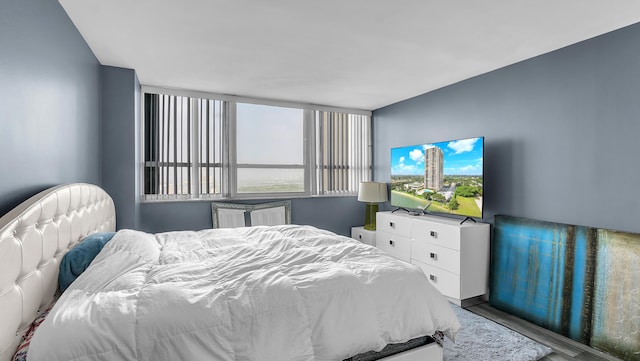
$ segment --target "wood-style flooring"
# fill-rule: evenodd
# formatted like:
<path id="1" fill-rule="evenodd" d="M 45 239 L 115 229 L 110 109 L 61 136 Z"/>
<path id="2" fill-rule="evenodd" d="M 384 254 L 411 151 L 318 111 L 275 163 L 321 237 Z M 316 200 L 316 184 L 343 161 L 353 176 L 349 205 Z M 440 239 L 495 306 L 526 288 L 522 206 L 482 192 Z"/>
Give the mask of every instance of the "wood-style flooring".
<path id="1" fill-rule="evenodd" d="M 523 320 L 517 317 L 493 308 L 486 302 L 466 308 L 470 311 L 485 317 L 541 343 L 553 349 L 551 354 L 542 359 L 544 361 L 573 361 L 577 360 L 592 361 L 621 361 L 621 360 L 608 354 L 599 351 L 580 343 Z"/>

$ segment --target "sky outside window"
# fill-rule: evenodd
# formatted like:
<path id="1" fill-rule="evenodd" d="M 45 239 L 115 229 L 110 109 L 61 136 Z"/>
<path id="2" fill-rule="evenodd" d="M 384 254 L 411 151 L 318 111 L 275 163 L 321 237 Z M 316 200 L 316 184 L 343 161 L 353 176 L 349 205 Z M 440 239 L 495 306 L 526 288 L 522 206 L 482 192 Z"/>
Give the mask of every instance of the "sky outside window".
<path id="1" fill-rule="evenodd" d="M 304 164 L 303 133 L 303 109 L 297 109 L 242 103 L 237 103 L 237 163 L 242 164 L 266 164 L 299 165 Z"/>

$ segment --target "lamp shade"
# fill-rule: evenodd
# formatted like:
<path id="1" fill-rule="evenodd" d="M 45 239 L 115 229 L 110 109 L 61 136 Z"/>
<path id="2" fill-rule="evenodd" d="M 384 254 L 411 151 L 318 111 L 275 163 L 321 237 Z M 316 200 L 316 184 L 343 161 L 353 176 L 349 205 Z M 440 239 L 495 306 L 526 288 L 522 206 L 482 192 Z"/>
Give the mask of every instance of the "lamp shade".
<path id="1" fill-rule="evenodd" d="M 372 203 L 385 202 L 388 200 L 387 193 L 387 187 L 386 183 L 372 182 L 361 182 L 360 184 L 358 196 L 358 201 Z"/>

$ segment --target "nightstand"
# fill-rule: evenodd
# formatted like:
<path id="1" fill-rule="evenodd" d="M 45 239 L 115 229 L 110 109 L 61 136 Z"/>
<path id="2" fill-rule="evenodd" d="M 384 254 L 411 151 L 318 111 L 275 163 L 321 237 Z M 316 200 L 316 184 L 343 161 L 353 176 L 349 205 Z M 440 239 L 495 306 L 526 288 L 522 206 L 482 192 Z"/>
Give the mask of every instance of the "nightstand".
<path id="1" fill-rule="evenodd" d="M 355 239 L 361 242 L 372 246 L 376 246 L 376 230 L 367 230 L 362 226 L 358 227 L 351 227 L 351 238 Z"/>

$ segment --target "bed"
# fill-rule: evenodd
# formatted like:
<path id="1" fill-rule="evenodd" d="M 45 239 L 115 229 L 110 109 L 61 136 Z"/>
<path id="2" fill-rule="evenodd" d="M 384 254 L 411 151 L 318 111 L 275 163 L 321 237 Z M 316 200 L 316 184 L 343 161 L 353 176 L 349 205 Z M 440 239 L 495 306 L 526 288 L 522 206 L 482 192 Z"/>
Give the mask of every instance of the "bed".
<path id="1" fill-rule="evenodd" d="M 0 219 L 0 361 L 10 360 L 24 335 L 38 316 L 57 300 L 35 335 L 29 353 L 35 361 L 43 359 L 112 360 L 210 359 L 221 360 L 359 360 L 389 343 L 406 345 L 418 342 L 418 346 L 383 359 L 401 361 L 442 359 L 442 349 L 436 342 L 425 343 L 431 334 L 443 332 L 453 338 L 459 326 L 448 303 L 429 283 L 419 270 L 408 264 L 396 261 L 377 249 L 314 227 L 291 225 L 161 233 L 154 235 L 131 230 L 119 230 L 80 277 L 57 299 L 58 270 L 62 257 L 88 234 L 115 231 L 115 210 L 111 198 L 99 187 L 87 184 L 72 184 L 49 189 L 29 199 Z M 371 260 L 386 267 L 373 268 Z M 385 285 L 373 280 L 386 279 Z M 118 312 L 105 314 L 105 309 Z"/>

